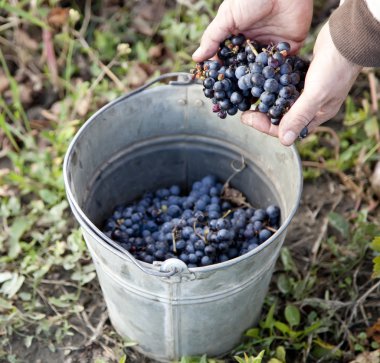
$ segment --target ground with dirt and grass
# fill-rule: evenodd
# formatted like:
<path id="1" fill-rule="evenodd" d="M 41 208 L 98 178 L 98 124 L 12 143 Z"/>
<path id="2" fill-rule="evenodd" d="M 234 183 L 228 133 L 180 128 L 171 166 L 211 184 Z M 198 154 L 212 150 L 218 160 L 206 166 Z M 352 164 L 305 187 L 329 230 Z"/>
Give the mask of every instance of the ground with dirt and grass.
<path id="1" fill-rule="evenodd" d="M 150 78 L 166 72 L 187 71 L 193 66 L 190 56 L 197 46 L 202 33 L 217 9 L 217 1 L 56 1 L 14 1 L 0 1 L 0 222 L 0 362 L 151 362 L 133 349 L 134 343 L 122 340 L 111 326 L 92 262 L 80 232 L 66 201 L 62 175 L 62 161 L 70 140 L 86 119 L 104 104 L 143 84 Z M 380 359 L 380 252 L 379 227 L 380 167 L 379 96 L 378 71 L 366 69 L 359 77 L 340 114 L 297 145 L 303 161 L 305 182 L 300 208 L 291 225 L 275 271 L 259 325 L 247 331 L 241 345 L 225 357 L 184 357 L 180 362 L 235 362 L 234 356 L 252 358 L 265 350 L 263 362 L 277 363 L 326 362 L 378 363 Z M 312 32 L 301 53 L 309 58 L 316 33 L 338 1 L 316 1 Z"/>

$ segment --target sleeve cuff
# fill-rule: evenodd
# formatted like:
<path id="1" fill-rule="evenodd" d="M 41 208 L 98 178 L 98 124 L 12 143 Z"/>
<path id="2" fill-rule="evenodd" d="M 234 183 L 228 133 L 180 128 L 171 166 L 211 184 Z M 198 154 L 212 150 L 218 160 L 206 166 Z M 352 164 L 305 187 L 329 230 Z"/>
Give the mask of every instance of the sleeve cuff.
<path id="1" fill-rule="evenodd" d="M 330 18 L 329 23 L 330 31 L 333 42 L 340 53 L 347 59 L 353 63 L 366 67 L 376 67 L 380 66 L 380 22 L 376 20 L 369 10 L 364 0 L 346 0 L 338 9 L 334 11 Z"/>

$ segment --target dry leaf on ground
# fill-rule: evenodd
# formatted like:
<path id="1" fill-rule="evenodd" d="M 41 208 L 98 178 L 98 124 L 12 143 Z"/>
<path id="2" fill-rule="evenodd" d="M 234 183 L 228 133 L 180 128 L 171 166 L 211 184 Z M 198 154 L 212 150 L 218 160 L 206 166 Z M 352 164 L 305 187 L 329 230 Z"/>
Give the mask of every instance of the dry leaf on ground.
<path id="1" fill-rule="evenodd" d="M 69 16 L 69 8 L 61 8 L 57 7 L 50 10 L 49 15 L 48 13 L 47 20 L 49 25 L 55 28 L 59 28 L 63 26 L 63 25 L 67 23 Z"/>
<path id="2" fill-rule="evenodd" d="M 361 354 L 354 360 L 349 363 L 379 363 L 380 361 L 380 351 L 378 348 L 378 350 L 371 352 L 365 352 Z"/>
<path id="3" fill-rule="evenodd" d="M 370 339 L 371 338 L 380 344 L 380 317 L 372 326 L 367 329 L 367 335 Z M 380 360 L 379 361 L 380 363 Z"/>

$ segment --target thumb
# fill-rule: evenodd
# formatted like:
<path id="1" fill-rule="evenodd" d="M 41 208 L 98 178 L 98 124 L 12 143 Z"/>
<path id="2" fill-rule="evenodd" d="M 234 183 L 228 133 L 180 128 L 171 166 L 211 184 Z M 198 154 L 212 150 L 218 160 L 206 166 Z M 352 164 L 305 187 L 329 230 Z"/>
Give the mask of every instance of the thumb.
<path id="1" fill-rule="evenodd" d="M 217 14 L 213 21 L 209 25 L 206 29 L 202 37 L 200 47 L 196 50 L 192 56 L 193 60 L 197 62 L 203 61 L 210 58 L 215 55 L 219 48 L 219 44 L 229 36 L 231 27 L 228 25 L 231 20 L 231 15 L 225 17 L 226 11 L 227 2 L 223 2 L 219 9 Z"/>
<path id="2" fill-rule="evenodd" d="M 303 92 L 294 104 L 290 109 L 283 117 L 280 123 L 279 128 L 279 138 L 282 144 L 286 146 L 292 145 L 299 135 L 301 131 L 304 127 L 309 125 L 316 115 L 319 108 L 315 98 Z"/>

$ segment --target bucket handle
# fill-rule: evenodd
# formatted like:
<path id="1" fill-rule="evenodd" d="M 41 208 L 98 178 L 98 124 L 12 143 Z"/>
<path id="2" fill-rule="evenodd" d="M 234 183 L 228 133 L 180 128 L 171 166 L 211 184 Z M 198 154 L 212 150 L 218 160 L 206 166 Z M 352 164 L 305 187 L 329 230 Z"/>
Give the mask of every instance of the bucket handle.
<path id="1" fill-rule="evenodd" d="M 154 78 L 147 83 L 123 96 L 119 97 L 116 102 L 117 103 L 135 95 L 139 93 L 152 86 L 152 85 L 161 81 L 167 80 L 168 78 L 172 78 L 176 77 L 178 79 L 177 80 L 169 82 L 169 85 L 182 85 L 184 86 L 189 85 L 195 83 L 199 83 L 195 80 L 193 80 L 192 76 L 190 73 L 180 72 L 173 72 L 171 73 L 166 73 Z"/>
<path id="2" fill-rule="evenodd" d="M 85 224 L 90 231 L 107 242 L 110 245 L 125 256 L 138 268 L 146 274 L 161 277 L 169 278 L 177 274 L 181 276 L 186 275 L 192 276 L 193 275 L 182 261 L 173 261 L 173 258 L 163 262 L 158 262 L 155 266 L 159 267 L 159 270 L 147 269 L 143 266 L 127 251 L 120 246 L 107 236 L 98 232 L 95 228 L 84 219 L 80 218 L 81 222 Z M 168 73 L 158 76 L 142 86 L 127 94 L 118 98 L 115 103 L 122 101 L 139 93 L 150 87 L 154 84 L 168 79 L 176 77 L 177 80 L 169 82 L 169 85 L 181 85 L 185 86 L 198 82 L 192 79 L 191 73 L 179 72 L 171 72 L 173 73 Z M 75 215 L 76 213 L 76 209 L 72 208 Z"/>

